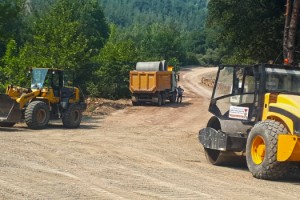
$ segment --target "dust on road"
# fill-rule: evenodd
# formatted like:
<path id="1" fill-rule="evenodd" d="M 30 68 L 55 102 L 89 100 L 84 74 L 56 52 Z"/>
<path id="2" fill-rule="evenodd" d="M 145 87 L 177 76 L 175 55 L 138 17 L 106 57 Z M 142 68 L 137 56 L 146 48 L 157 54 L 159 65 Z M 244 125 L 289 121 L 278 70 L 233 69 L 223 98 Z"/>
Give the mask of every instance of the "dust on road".
<path id="1" fill-rule="evenodd" d="M 181 73 L 181 80 L 180 84 L 185 90 L 183 104 L 167 104 L 163 107 L 147 106 L 129 107 L 115 112 L 105 117 L 86 118 L 80 129 L 73 130 L 63 129 L 60 123 L 53 123 L 48 129 L 37 131 L 29 130 L 22 123 L 11 129 L 0 128 L 0 199 L 173 199 L 299 199 L 300 179 L 295 179 L 278 182 L 273 182 L 255 179 L 246 168 L 215 167 L 207 163 L 201 146 L 198 141 L 197 136 L 199 129 L 205 127 L 207 121 L 211 115 L 207 112 L 210 94 L 209 90 L 200 85 L 201 76 L 217 71 L 213 68 L 202 68 L 185 68 Z"/>

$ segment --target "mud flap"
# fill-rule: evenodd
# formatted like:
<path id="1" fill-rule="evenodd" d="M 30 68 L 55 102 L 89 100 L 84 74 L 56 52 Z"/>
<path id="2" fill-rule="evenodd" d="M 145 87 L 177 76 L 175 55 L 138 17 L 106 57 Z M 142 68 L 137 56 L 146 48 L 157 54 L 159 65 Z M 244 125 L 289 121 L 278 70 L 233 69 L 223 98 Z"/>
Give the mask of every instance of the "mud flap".
<path id="1" fill-rule="evenodd" d="M 235 151 L 237 152 L 244 151 L 246 145 L 246 141 L 248 139 L 242 135 L 236 134 L 228 134 L 220 131 L 216 131 L 215 129 L 208 127 L 200 130 L 198 138 L 200 142 L 205 148 L 223 151 Z"/>
<path id="2" fill-rule="evenodd" d="M 15 100 L 11 99 L 8 95 L 4 94 L 0 94 L 0 122 L 11 122 L 15 123 L 20 121 L 21 119 L 22 114 L 18 104 Z"/>

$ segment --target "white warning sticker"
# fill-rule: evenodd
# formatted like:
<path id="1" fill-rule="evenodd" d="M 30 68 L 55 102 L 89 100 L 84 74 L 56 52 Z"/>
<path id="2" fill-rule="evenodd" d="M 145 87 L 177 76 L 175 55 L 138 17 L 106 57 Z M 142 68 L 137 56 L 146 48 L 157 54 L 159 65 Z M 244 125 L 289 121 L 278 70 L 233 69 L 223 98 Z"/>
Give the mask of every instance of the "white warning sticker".
<path id="1" fill-rule="evenodd" d="M 249 109 L 248 107 L 231 106 L 230 106 L 229 117 L 230 118 L 236 119 L 240 119 L 247 120 L 248 119 Z"/>

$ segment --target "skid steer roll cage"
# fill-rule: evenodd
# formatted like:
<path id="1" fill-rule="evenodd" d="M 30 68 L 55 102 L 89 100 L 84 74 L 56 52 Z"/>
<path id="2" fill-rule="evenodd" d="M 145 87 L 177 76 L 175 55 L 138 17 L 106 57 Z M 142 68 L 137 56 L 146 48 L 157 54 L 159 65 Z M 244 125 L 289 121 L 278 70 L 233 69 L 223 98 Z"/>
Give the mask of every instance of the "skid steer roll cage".
<path id="1" fill-rule="evenodd" d="M 269 93 L 275 93 L 296 94 L 300 95 L 300 90 L 292 89 L 299 87 L 295 85 L 292 87 L 292 84 L 296 84 L 296 82 L 300 81 L 300 68 L 282 65 L 262 64 L 258 64 L 254 65 L 220 65 L 217 74 L 213 90 L 209 108 L 210 112 L 220 119 L 225 120 L 237 120 L 241 121 L 245 124 L 254 125 L 256 122 L 261 120 L 264 103 L 264 94 Z M 291 77 L 289 81 L 291 85 L 290 87 L 285 88 L 283 83 L 277 83 L 279 82 L 283 82 L 284 76 L 289 76 Z M 222 89 L 228 91 L 221 94 L 217 92 Z M 226 107 L 226 104 L 228 109 L 222 110 L 221 106 Z M 247 81 L 252 83 L 250 89 L 248 84 Z M 227 84 L 223 84 L 225 80 Z M 244 102 L 245 96 L 247 100 Z M 273 78 L 277 76 L 277 79 Z"/>

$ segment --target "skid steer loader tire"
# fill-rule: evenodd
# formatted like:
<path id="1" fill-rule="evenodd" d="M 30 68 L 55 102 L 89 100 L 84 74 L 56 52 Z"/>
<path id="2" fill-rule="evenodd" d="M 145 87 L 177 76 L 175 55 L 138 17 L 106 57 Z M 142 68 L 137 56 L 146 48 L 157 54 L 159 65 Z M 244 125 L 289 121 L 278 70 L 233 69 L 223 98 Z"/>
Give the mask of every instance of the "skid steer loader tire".
<path id="1" fill-rule="evenodd" d="M 256 124 L 252 129 L 247 139 L 246 150 L 246 155 L 247 165 L 249 169 L 253 176 L 260 179 L 273 180 L 280 179 L 286 174 L 287 174 L 290 167 L 290 162 L 277 162 L 277 153 L 278 133 L 282 134 L 286 133 L 287 135 L 287 130 L 284 125 L 279 122 L 272 120 L 266 120 Z"/>
<path id="2" fill-rule="evenodd" d="M 64 128 L 78 128 L 80 125 L 82 118 L 82 112 L 80 106 L 77 104 L 71 104 L 68 109 L 64 112 L 62 120 Z"/>
<path id="3" fill-rule="evenodd" d="M 12 127 L 16 124 L 15 123 L 11 122 L 0 122 L 0 127 Z"/>
<path id="4" fill-rule="evenodd" d="M 25 121 L 27 125 L 30 129 L 41 129 L 45 128 L 48 124 L 50 118 L 50 114 L 48 105 L 45 102 L 41 101 L 32 101 L 27 107 L 25 111 Z"/>

